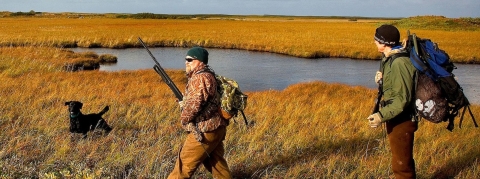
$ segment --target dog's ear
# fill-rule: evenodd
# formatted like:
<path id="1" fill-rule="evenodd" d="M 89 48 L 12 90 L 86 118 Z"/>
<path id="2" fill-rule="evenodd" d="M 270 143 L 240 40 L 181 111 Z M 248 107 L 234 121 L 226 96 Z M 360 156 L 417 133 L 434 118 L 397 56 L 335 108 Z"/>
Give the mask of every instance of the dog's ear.
<path id="1" fill-rule="evenodd" d="M 66 102 L 65 101 L 65 105 L 68 105 L 72 102 L 70 101 Z"/>
<path id="2" fill-rule="evenodd" d="M 79 109 L 82 109 L 83 105 L 83 103 L 79 102 Z"/>

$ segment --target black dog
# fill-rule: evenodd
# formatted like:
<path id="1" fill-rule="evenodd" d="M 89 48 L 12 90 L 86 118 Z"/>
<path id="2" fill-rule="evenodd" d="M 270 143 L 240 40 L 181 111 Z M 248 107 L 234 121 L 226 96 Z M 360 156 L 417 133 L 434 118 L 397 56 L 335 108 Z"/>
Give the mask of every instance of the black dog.
<path id="1" fill-rule="evenodd" d="M 104 130 L 107 135 L 112 129 L 102 117 L 103 114 L 109 110 L 109 106 L 107 106 L 100 112 L 96 114 L 94 113 L 85 115 L 81 113 L 80 109 L 82 109 L 83 103 L 82 103 L 78 101 L 69 101 L 64 103 L 66 104 L 64 105 L 68 105 L 68 110 L 70 114 L 70 132 L 73 133 L 81 133 L 86 137 L 88 131 L 92 131 L 96 129 L 102 129 Z"/>

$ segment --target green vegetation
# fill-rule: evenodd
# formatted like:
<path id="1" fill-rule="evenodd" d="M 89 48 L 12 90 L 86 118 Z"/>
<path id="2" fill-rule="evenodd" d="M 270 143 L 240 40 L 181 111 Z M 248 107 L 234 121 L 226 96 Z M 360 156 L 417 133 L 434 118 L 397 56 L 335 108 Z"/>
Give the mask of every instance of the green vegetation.
<path id="1" fill-rule="evenodd" d="M 143 19 L 191 19 L 199 17 L 204 18 L 203 16 L 189 15 L 176 15 L 162 14 L 144 13 L 139 13 L 135 14 L 125 14 L 117 15 L 117 18 L 124 18 Z"/>
<path id="2" fill-rule="evenodd" d="M 28 12 L 15 12 L 8 15 L 12 16 L 34 16 L 36 15 L 35 11 L 32 10 Z"/>
<path id="3" fill-rule="evenodd" d="M 437 30 L 456 31 L 478 31 L 480 28 L 480 18 L 447 18 L 443 16 L 417 16 L 411 17 L 395 21 L 391 24 L 401 28 L 412 29 Z"/>

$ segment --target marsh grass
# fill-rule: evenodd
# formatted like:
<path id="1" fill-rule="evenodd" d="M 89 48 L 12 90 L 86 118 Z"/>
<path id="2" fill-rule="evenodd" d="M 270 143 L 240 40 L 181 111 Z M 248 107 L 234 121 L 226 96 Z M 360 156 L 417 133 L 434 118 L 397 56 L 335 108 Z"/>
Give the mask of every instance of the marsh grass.
<path id="1" fill-rule="evenodd" d="M 165 178 L 172 169 L 178 152 L 184 140 L 185 134 L 178 121 L 180 111 L 169 88 L 153 70 L 124 71 L 116 72 L 89 71 L 67 72 L 62 68 L 64 63 L 76 59 L 78 54 L 56 48 L 44 47 L 2 47 L 0 53 L 0 94 L 0 178 Z M 372 107 L 375 91 L 362 87 L 352 87 L 341 84 L 331 84 L 320 82 L 294 84 L 281 91 L 273 90 L 249 92 L 249 103 L 245 113 L 252 124 L 247 128 L 239 117 L 229 125 L 225 143 L 227 159 L 234 178 L 391 178 L 389 146 L 383 129 L 370 129 L 365 119 Z M 477 128 L 473 127 L 470 117 L 466 116 L 462 129 L 456 128 L 453 133 L 446 130 L 446 124 L 432 124 L 421 120 L 415 143 L 415 157 L 419 178 L 478 178 L 480 174 L 477 145 L 480 135 Z M 99 131 L 89 133 L 87 139 L 81 140 L 79 135 L 70 135 L 68 131 L 68 113 L 64 101 L 76 100 L 84 102 L 83 113 L 99 112 L 106 104 L 112 108 L 103 116 L 114 129 L 111 133 L 105 136 Z M 166 70 L 180 89 L 184 89 L 186 81 L 184 72 Z M 212 178 L 204 168 L 200 167 L 193 178 Z M 472 110 L 477 117 L 480 113 L 479 106 L 473 106 Z"/>
<path id="2" fill-rule="evenodd" d="M 7 70 L 3 75 L 14 76 L 20 74 L 37 70 L 45 72 L 51 72 L 61 70 L 57 67 L 62 67 L 66 71 L 89 70 L 98 69 L 100 64 L 111 63 L 116 63 L 117 57 L 110 54 L 105 54 L 99 55 L 92 51 L 76 53 L 70 50 L 65 50 L 60 48 L 42 47 L 36 47 L 30 46 L 25 48 L 19 47 L 4 47 L 0 48 L 0 53 L 7 53 L 2 57 L 5 61 L 0 65 L 0 71 Z M 43 58 L 47 56 L 47 60 Z"/>
<path id="3" fill-rule="evenodd" d="M 373 41 L 374 30 L 382 23 L 390 23 L 409 24 L 400 26 L 402 38 L 406 37 L 407 29 L 421 37 L 428 38 L 439 43 L 440 47 L 448 52 L 454 62 L 465 63 L 478 63 L 480 52 L 477 42 L 480 41 L 480 32 L 477 26 L 468 26 L 474 30 L 462 31 L 456 30 L 448 25 L 446 31 L 443 26 L 426 29 L 415 20 L 419 18 L 408 19 L 400 22 L 380 20 L 358 21 L 352 21 L 336 19 L 332 21 L 324 20 L 320 21 L 312 20 L 269 20 L 241 19 L 237 20 L 209 19 L 200 20 L 196 19 L 128 19 L 94 18 L 75 19 L 67 18 L 46 18 L 19 17 L 15 18 L 0 18 L 0 25 L 5 27 L 0 35 L 0 46 L 36 46 L 59 47 L 82 47 L 93 48 L 97 47 L 114 48 L 123 48 L 142 47 L 137 41 L 137 37 L 141 37 L 151 47 L 181 47 L 202 46 L 210 48 L 223 48 L 270 52 L 305 58 L 313 58 L 336 57 L 360 59 L 380 59 L 380 54 L 376 51 Z M 441 21 L 434 17 L 426 19 L 434 19 L 429 21 Z"/>

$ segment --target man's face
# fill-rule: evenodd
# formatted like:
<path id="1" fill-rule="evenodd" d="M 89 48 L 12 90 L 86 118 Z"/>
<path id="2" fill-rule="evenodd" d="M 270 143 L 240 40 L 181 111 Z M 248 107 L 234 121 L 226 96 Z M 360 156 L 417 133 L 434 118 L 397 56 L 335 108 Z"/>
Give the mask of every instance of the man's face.
<path id="1" fill-rule="evenodd" d="M 383 53 L 385 49 L 385 45 L 384 44 L 380 44 L 379 42 L 375 40 L 374 42 L 377 47 L 378 51 Z"/>
<path id="2" fill-rule="evenodd" d="M 186 67 L 186 73 L 189 73 L 190 72 L 198 66 L 201 62 L 199 60 L 193 59 L 186 59 L 185 63 Z"/>

